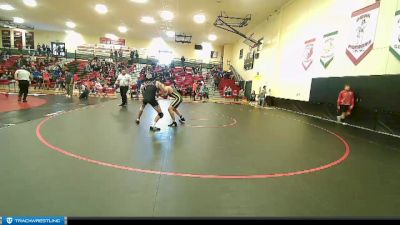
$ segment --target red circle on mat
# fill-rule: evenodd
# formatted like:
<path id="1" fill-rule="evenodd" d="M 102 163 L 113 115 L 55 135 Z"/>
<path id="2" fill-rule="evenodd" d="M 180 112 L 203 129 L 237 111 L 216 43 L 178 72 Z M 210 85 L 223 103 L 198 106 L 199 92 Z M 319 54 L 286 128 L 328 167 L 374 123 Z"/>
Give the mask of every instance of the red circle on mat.
<path id="1" fill-rule="evenodd" d="M 0 112 L 6 112 L 15 111 L 33 108 L 41 106 L 47 103 L 47 100 L 41 98 L 28 96 L 27 99 L 28 103 L 18 102 L 18 97 L 14 95 L 9 95 L 7 96 L 1 93 L 0 98 L 0 106 L 1 104 Z"/>
<path id="2" fill-rule="evenodd" d="M 51 149 L 64 155 L 94 164 L 111 168 L 134 172 L 140 173 L 160 175 L 171 176 L 185 177 L 192 178 L 215 179 L 262 179 L 284 177 L 306 174 L 321 171 L 332 167 L 337 165 L 341 163 L 347 159 L 350 153 L 350 147 L 346 140 L 339 135 L 333 132 L 326 129 L 313 124 L 305 123 L 307 124 L 327 132 L 336 137 L 339 141 L 343 143 L 345 149 L 344 153 L 340 158 L 333 162 L 323 165 L 319 167 L 302 170 L 283 173 L 267 174 L 243 175 L 222 175 L 200 174 L 179 173 L 175 172 L 166 172 L 154 170 L 149 170 L 137 168 L 114 164 L 93 159 L 70 152 L 59 147 L 53 145 L 46 140 L 41 134 L 41 130 L 45 123 L 55 117 L 48 117 L 39 123 L 36 129 L 36 135 L 39 140 L 45 145 Z"/>

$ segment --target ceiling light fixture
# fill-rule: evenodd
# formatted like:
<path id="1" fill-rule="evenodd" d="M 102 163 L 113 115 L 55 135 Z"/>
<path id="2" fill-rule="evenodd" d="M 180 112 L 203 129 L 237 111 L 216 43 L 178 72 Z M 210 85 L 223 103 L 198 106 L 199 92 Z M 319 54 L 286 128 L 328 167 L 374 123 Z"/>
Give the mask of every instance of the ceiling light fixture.
<path id="1" fill-rule="evenodd" d="M 37 4 L 36 0 L 23 0 L 24 4 L 30 7 L 36 7 L 37 5 Z"/>
<path id="2" fill-rule="evenodd" d="M 196 23 L 201 24 L 205 22 L 206 18 L 204 14 L 198 14 L 193 17 L 193 18 Z"/>
<path id="3" fill-rule="evenodd" d="M 126 33 L 127 31 L 127 27 L 125 26 L 119 26 L 118 29 L 120 33 Z"/>
<path id="4" fill-rule="evenodd" d="M 174 37 L 175 37 L 175 32 L 173 31 L 168 30 L 170 31 L 166 31 L 166 35 L 171 38 Z"/>
<path id="5" fill-rule="evenodd" d="M 15 8 L 12 6 L 8 4 L 0 4 L 0 9 L 10 11 L 10 10 L 14 10 Z"/>
<path id="6" fill-rule="evenodd" d="M 24 23 L 24 19 L 19 17 L 13 17 L 14 24 L 15 23 L 19 23 L 20 24 Z"/>
<path id="7" fill-rule="evenodd" d="M 103 4 L 96 4 L 95 9 L 98 13 L 102 14 L 106 14 L 108 11 L 107 6 Z"/>
<path id="8" fill-rule="evenodd" d="M 155 22 L 154 18 L 152 17 L 147 16 L 143 16 L 141 19 L 141 22 L 149 24 L 154 24 Z"/>
<path id="9" fill-rule="evenodd" d="M 217 40 L 217 36 L 215 34 L 211 34 L 208 36 L 208 40 L 211 41 L 216 41 Z"/>
<path id="10" fill-rule="evenodd" d="M 174 14 L 172 12 L 168 11 L 161 11 L 160 15 L 162 19 L 166 21 L 170 21 L 174 19 Z"/>
<path id="11" fill-rule="evenodd" d="M 76 27 L 76 24 L 74 22 L 68 21 L 66 22 L 66 26 L 72 29 Z"/>

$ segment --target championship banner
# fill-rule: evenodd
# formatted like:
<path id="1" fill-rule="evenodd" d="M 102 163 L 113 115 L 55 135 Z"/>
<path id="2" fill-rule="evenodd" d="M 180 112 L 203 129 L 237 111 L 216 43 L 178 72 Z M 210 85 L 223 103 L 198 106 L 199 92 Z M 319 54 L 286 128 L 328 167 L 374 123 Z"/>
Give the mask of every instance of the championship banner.
<path id="1" fill-rule="evenodd" d="M 323 65 L 325 69 L 328 67 L 333 60 L 335 55 L 334 52 L 334 50 L 336 46 L 336 37 L 338 33 L 338 31 L 336 31 L 324 35 L 323 38 L 323 42 L 322 51 L 320 59 L 321 64 Z"/>
<path id="2" fill-rule="evenodd" d="M 395 21 L 393 37 L 391 45 L 389 49 L 392 54 L 399 60 L 400 60 L 400 10 L 395 13 Z"/>
<path id="3" fill-rule="evenodd" d="M 100 40 L 100 44 L 104 44 L 115 45 L 125 46 L 125 39 L 120 38 L 116 40 L 113 40 L 109 38 L 103 37 L 101 37 Z"/>
<path id="4" fill-rule="evenodd" d="M 352 13 L 351 21 L 352 30 L 350 33 L 350 44 L 348 44 L 346 51 L 347 55 L 354 64 L 357 65 L 372 51 L 376 32 L 379 13 L 380 2 L 379 1 L 371 5 L 356 11 Z"/>
<path id="5" fill-rule="evenodd" d="M 314 53 L 314 45 L 316 40 L 315 38 L 310 40 L 309 40 L 305 42 L 305 49 L 303 55 L 303 59 L 302 64 L 304 69 L 307 71 L 313 62 L 313 57 L 312 57 Z"/>

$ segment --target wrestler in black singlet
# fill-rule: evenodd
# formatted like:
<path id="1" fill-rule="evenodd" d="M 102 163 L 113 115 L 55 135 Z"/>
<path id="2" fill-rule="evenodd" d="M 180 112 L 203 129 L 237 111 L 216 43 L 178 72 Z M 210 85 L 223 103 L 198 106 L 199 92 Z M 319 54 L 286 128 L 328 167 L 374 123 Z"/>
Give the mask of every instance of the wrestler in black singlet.
<path id="1" fill-rule="evenodd" d="M 158 106 L 159 104 L 157 100 L 156 101 L 157 85 L 155 80 L 147 80 L 142 84 L 143 88 L 143 106 L 150 104 L 153 108 Z"/>

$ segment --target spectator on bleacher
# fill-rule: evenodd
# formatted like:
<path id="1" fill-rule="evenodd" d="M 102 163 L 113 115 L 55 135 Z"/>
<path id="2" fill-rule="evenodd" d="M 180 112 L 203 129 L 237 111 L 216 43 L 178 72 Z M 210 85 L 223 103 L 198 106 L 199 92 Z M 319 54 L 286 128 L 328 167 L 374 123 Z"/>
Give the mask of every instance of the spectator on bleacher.
<path id="1" fill-rule="evenodd" d="M 139 54 L 137 49 L 135 52 L 135 58 L 138 59 L 139 59 Z"/>
<path id="2" fill-rule="evenodd" d="M 253 90 L 250 97 L 250 102 L 255 102 L 256 100 L 256 95 L 255 90 Z"/>
<path id="3" fill-rule="evenodd" d="M 244 90 L 241 88 L 238 94 L 238 95 L 235 96 L 235 101 L 238 101 L 244 98 Z"/>
<path id="4" fill-rule="evenodd" d="M 7 71 L 9 72 L 6 72 L 8 79 L 9 80 L 13 80 L 14 78 L 13 73 L 12 75 L 11 71 Z"/>
<path id="5" fill-rule="evenodd" d="M 114 50 L 110 49 L 110 57 L 112 60 L 113 56 L 113 51 Z"/>
<path id="6" fill-rule="evenodd" d="M 39 55 L 41 54 L 41 46 L 42 45 L 38 44 L 36 50 Z"/>
<path id="7" fill-rule="evenodd" d="M 56 79 L 56 83 L 58 90 L 60 90 L 61 91 L 65 89 L 65 75 L 60 71 L 57 73 L 59 74 Z"/>
<path id="8" fill-rule="evenodd" d="M 46 45 L 46 48 L 47 56 L 51 56 L 51 49 L 49 45 Z"/>
<path id="9" fill-rule="evenodd" d="M 81 87 L 81 95 L 80 93 L 79 99 L 88 99 L 89 95 L 90 92 L 88 87 L 84 84 L 82 84 Z"/>
<path id="10" fill-rule="evenodd" d="M 229 85 L 226 91 L 227 92 L 227 96 L 230 97 L 232 96 L 232 89 Z"/>
<path id="11" fill-rule="evenodd" d="M 120 59 L 124 58 L 123 57 L 123 53 L 122 46 L 119 50 L 118 54 Z"/>
<path id="12" fill-rule="evenodd" d="M 8 78 L 7 74 L 3 74 L 0 79 L 1 80 L 8 80 Z"/>
<path id="13" fill-rule="evenodd" d="M 99 96 L 99 93 L 103 91 L 103 87 L 101 83 L 99 81 L 95 81 L 94 90 L 97 96 L 98 94 Z"/>
<path id="14" fill-rule="evenodd" d="M 10 58 L 11 54 L 11 50 L 9 49 L 7 49 L 5 53 L 5 58 L 3 59 L 8 60 Z"/>
<path id="15" fill-rule="evenodd" d="M 218 89 L 220 81 L 220 79 L 216 74 L 213 79 L 214 79 L 215 90 L 216 89 Z"/>
<path id="16" fill-rule="evenodd" d="M 181 66 L 183 67 L 184 71 L 186 71 L 185 62 L 186 60 L 184 56 L 182 56 L 181 59 Z"/>
<path id="17" fill-rule="evenodd" d="M 132 49 L 130 52 L 130 59 L 132 63 L 133 63 L 135 55 L 134 51 Z"/>
<path id="18" fill-rule="evenodd" d="M 354 110 L 355 101 L 355 97 L 354 93 L 351 89 L 350 85 L 346 84 L 344 88 L 339 94 L 339 96 L 337 100 L 337 106 L 338 112 L 337 121 L 340 122 L 346 118 L 347 117 L 351 115 L 353 108 Z"/>
<path id="19" fill-rule="evenodd" d="M 23 102 L 27 102 L 27 99 L 29 88 L 30 83 L 32 79 L 32 76 L 30 72 L 26 70 L 25 66 L 23 66 L 15 72 L 14 77 L 15 79 L 18 83 L 19 89 L 18 102 L 21 102 L 21 97 L 23 101 Z"/>

